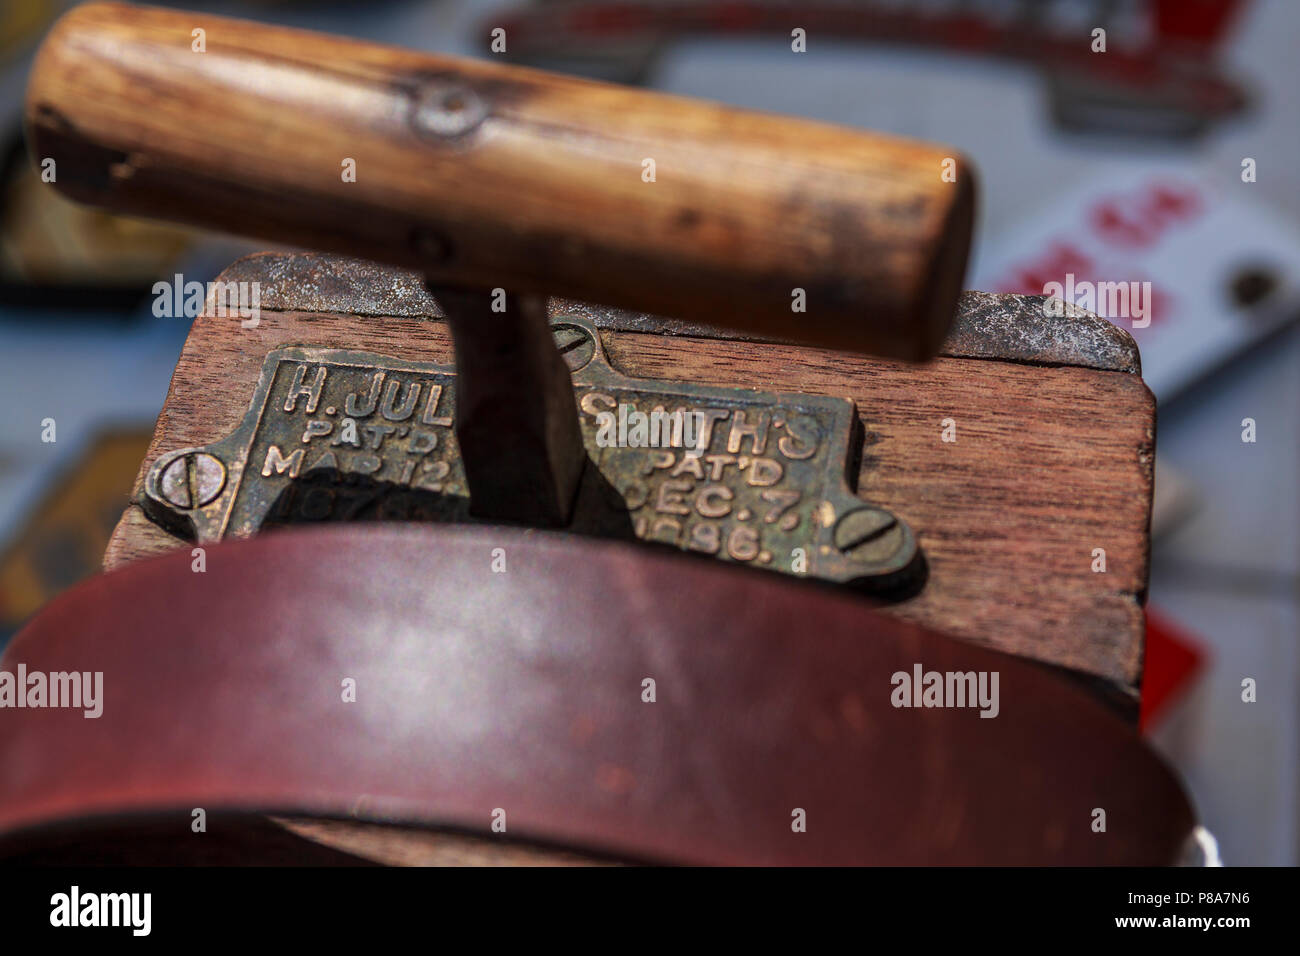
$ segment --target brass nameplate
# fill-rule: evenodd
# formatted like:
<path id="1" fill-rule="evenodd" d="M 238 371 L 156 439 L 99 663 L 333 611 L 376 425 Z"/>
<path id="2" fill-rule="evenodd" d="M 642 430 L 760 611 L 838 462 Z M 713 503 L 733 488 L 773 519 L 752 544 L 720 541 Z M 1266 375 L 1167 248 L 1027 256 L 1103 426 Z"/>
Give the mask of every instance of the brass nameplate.
<path id="1" fill-rule="evenodd" d="M 552 326 L 574 373 L 575 395 L 589 458 L 569 531 L 612 537 L 639 538 L 738 563 L 835 581 L 889 588 L 915 575 L 920 558 L 914 536 L 903 520 L 854 496 L 856 409 L 848 399 L 628 378 L 608 365 L 595 330 L 585 319 L 562 318 Z M 143 505 L 153 520 L 199 543 L 252 534 L 270 525 L 349 520 L 473 521 L 454 429 L 456 376 L 453 368 L 360 352 L 303 346 L 269 351 L 248 412 L 233 434 L 211 445 L 161 455 L 147 473 Z"/>

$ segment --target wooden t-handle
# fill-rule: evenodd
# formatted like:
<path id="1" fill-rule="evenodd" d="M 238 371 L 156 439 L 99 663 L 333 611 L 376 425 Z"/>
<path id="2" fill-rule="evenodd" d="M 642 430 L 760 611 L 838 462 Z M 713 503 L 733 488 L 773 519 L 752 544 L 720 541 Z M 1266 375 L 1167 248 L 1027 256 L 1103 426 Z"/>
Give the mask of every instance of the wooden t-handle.
<path id="1" fill-rule="evenodd" d="M 73 198 L 121 212 L 163 218 L 421 269 L 437 282 L 565 296 L 825 345 L 918 360 L 936 352 L 953 314 L 968 255 L 975 187 L 971 168 L 953 149 L 513 67 L 444 57 L 188 12 L 96 2 L 75 8 L 56 24 L 35 61 L 27 96 L 28 139 L 35 161 L 54 158 L 57 187 Z"/>

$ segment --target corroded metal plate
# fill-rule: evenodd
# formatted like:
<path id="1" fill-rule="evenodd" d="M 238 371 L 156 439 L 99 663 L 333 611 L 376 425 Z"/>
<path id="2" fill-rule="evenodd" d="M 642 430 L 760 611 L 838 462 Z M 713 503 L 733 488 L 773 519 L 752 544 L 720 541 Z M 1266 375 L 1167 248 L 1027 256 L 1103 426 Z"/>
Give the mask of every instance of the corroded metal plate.
<path id="1" fill-rule="evenodd" d="M 737 563 L 879 589 L 901 587 L 917 579 L 922 563 L 913 533 L 901 519 L 853 495 L 860 442 L 855 404 L 846 399 L 629 378 L 609 367 L 593 325 L 585 317 L 565 316 L 551 325 L 572 373 L 588 459 L 570 531 L 647 540 Z M 248 412 L 233 434 L 211 445 L 168 452 L 153 463 L 146 477 L 143 505 L 150 517 L 175 533 L 202 542 L 247 535 L 278 524 L 347 520 L 473 521 L 454 429 L 456 376 L 454 368 L 353 351 L 301 346 L 269 351 Z M 681 411 L 700 423 L 696 448 L 670 444 L 681 435 L 658 434 L 655 447 L 637 447 L 636 415 Z M 609 428 L 609 422 L 630 419 L 634 428 Z"/>

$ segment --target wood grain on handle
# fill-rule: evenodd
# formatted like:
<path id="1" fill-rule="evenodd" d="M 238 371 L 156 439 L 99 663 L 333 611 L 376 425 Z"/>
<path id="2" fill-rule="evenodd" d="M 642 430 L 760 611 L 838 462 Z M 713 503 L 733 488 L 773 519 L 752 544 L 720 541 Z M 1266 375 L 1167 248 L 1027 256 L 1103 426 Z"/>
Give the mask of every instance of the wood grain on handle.
<path id="1" fill-rule="evenodd" d="M 968 253 L 975 187 L 972 170 L 953 149 L 518 68 L 444 57 L 200 14 L 112 4 L 88 4 L 65 15 L 46 39 L 33 68 L 27 96 L 28 136 L 34 159 L 55 158 L 58 188 L 73 198 L 126 213 L 163 218 L 421 269 L 437 281 L 557 294 L 831 346 L 918 360 L 934 354 L 952 317 Z M 941 178 L 947 157 L 957 159 L 956 183 Z M 806 312 L 792 311 L 795 288 L 806 291 Z M 355 159 L 355 182 L 343 181 L 344 159 Z M 206 53 L 192 50 L 195 29 L 203 29 Z M 654 182 L 642 178 L 647 159 L 654 161 Z"/>

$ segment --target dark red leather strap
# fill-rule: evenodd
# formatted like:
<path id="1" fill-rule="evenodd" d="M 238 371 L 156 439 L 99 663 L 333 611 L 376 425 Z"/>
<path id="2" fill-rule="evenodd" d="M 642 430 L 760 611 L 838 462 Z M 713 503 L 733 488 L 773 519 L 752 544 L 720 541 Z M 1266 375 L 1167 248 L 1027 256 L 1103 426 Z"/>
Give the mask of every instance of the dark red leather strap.
<path id="1" fill-rule="evenodd" d="M 98 577 L 56 600 L 13 640 L 0 662 L 5 671 L 103 671 L 103 715 L 96 720 L 70 709 L 0 709 L 0 837 L 14 838 L 48 823 L 138 812 L 174 814 L 178 841 L 190 838 L 190 810 L 277 812 L 462 828 L 490 836 L 494 810 L 505 810 L 507 834 L 635 860 L 728 864 L 1169 863 L 1192 827 L 1192 814 L 1174 778 L 1129 728 L 1081 690 L 1036 665 L 922 631 L 818 586 L 636 546 L 498 528 L 357 526 L 281 532 L 207 548 L 205 573 L 195 573 L 188 550 Z M 997 671 L 1000 713 L 990 720 L 971 708 L 895 708 L 891 674 L 925 671 Z M 355 680 L 356 702 L 344 702 L 344 680 Z M 1106 832 L 1094 831 L 1095 809 L 1105 810 Z M 642 700 L 646 678 L 654 680 L 655 702 Z M 806 833 L 791 827 L 798 809 L 806 815 Z"/>

